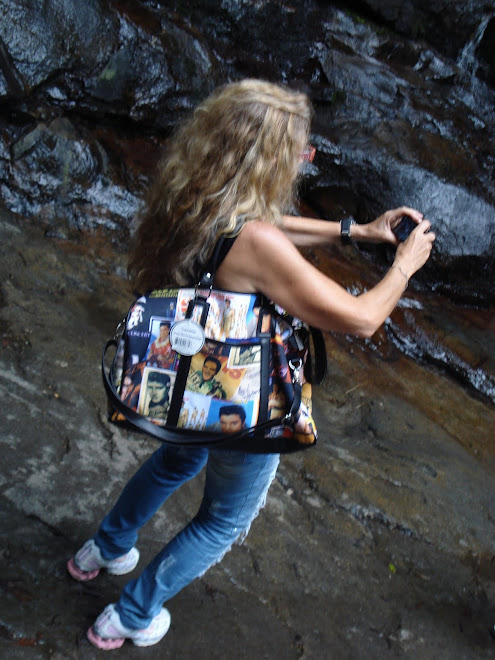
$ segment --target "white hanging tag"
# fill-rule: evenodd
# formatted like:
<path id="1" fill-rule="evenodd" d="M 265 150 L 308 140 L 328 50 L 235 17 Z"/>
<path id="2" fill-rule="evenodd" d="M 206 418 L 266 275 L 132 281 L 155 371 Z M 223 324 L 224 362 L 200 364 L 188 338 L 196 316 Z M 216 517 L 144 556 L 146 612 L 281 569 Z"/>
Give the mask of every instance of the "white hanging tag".
<path id="1" fill-rule="evenodd" d="M 170 341 L 173 350 L 182 355 L 188 356 L 192 356 L 198 353 L 203 347 L 205 340 L 205 336 L 203 328 L 196 322 L 190 319 L 185 319 L 174 324 L 171 329 L 170 334 Z"/>

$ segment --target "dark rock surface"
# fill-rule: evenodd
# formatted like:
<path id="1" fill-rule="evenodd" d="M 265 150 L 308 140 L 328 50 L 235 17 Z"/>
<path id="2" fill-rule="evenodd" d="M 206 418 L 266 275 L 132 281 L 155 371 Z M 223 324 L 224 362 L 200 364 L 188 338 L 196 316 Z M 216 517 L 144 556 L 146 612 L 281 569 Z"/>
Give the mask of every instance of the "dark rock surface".
<path id="1" fill-rule="evenodd" d="M 129 476 L 157 445 L 108 425 L 99 369 L 100 350 L 132 300 L 125 284 L 125 246 L 160 151 L 173 125 L 217 84 L 249 75 L 286 82 L 308 91 L 316 108 L 312 139 L 319 152 L 306 173 L 302 195 L 308 206 L 330 220 L 350 215 L 363 222 L 398 204 L 417 206 L 433 221 L 438 237 L 432 261 L 412 282 L 396 311 L 370 341 L 328 334 L 329 377 L 315 397 L 320 440 L 315 450 L 284 458 L 266 506 L 244 544 L 171 601 L 172 629 L 161 645 L 145 650 L 126 645 L 115 657 L 178 658 L 407 658 L 464 660 L 495 657 L 495 645 L 488 632 L 495 622 L 495 339 L 494 52 L 495 8 L 491 0 L 324 1 L 104 0 L 0 0 L 0 338 L 0 365 L 2 470 L 0 477 L 0 657 L 8 659 L 90 659 L 102 656 L 85 641 L 84 631 L 107 603 L 115 600 L 126 579 L 106 576 L 83 586 L 67 577 L 63 563 L 93 531 Z M 307 254 L 317 266 L 356 293 L 373 284 L 390 263 L 389 249 L 312 250 Z M 141 533 L 143 565 L 197 510 L 202 479 L 185 486 Z"/>
<path id="2" fill-rule="evenodd" d="M 411 38 L 421 37 L 435 45 L 438 50 L 453 58 L 457 57 L 464 46 L 470 40 L 485 16 L 493 12 L 494 6 L 492 0 L 452 0 L 448 3 L 443 0 L 392 0 L 388 2 L 381 2 L 377 0 L 355 0 L 351 3 L 358 12 L 368 12 L 377 21 L 383 20 L 394 29 L 399 31 Z"/>
<path id="3" fill-rule="evenodd" d="M 379 2 L 375 0 L 354 0 L 348 3 L 295 0 L 289 3 L 196 0 L 171 2 L 92 0 L 82 4 L 73 0 L 49 0 L 40 6 L 26 0 L 0 0 L 0 163 L 0 190 L 9 208 L 51 227 L 52 232 L 66 237 L 104 225 L 112 239 L 125 244 L 145 186 L 151 175 L 160 149 L 173 125 L 215 86 L 228 80 L 251 76 L 286 82 L 307 91 L 315 105 L 314 140 L 319 152 L 305 179 L 304 198 L 323 216 L 334 220 L 350 214 L 363 223 L 386 209 L 403 203 L 420 208 L 432 221 L 438 234 L 435 254 L 424 276 L 453 299 L 484 305 L 493 304 L 495 220 L 494 173 L 494 50 L 495 8 L 491 0 Z"/>
<path id="4" fill-rule="evenodd" d="M 495 494 L 494 409 L 441 372 L 404 357 L 382 334 L 373 337 L 374 347 L 339 336 L 327 335 L 330 372 L 326 384 L 317 390 L 316 409 L 321 441 L 313 450 L 284 458 L 265 507 L 244 543 L 171 601 L 172 629 L 159 646 L 138 650 L 127 644 L 114 655 L 120 658 L 335 658 L 344 659 L 389 657 L 456 660 L 494 657 L 495 647 L 488 630 L 495 621 L 495 532 L 493 506 Z M 2 210 L 0 219 L 1 343 L 0 385 L 2 402 L 1 551 L 0 657 L 14 660 L 71 659 L 87 660 L 105 655 L 89 646 L 83 632 L 107 603 L 115 600 L 126 579 L 104 575 L 85 585 L 73 582 L 65 572 L 65 561 L 92 532 L 128 477 L 155 447 L 155 442 L 117 429 L 106 421 L 106 404 L 99 372 L 99 351 L 131 299 L 122 281 L 124 258 L 98 232 L 81 243 L 48 237 L 37 224 Z M 195 512 L 201 496 L 201 478 L 179 491 L 143 530 L 138 543 L 145 563 Z M 325 270 L 367 273 L 360 254 L 335 252 L 317 251 L 311 257 Z M 471 311 L 469 327 L 485 328 L 478 341 L 493 354 L 494 319 Z M 445 327 L 460 310 L 444 310 Z M 425 315 L 416 310 L 419 322 L 431 312 L 425 297 Z M 469 349 L 478 351 L 474 329 Z M 412 309 L 415 293 L 405 298 Z"/>

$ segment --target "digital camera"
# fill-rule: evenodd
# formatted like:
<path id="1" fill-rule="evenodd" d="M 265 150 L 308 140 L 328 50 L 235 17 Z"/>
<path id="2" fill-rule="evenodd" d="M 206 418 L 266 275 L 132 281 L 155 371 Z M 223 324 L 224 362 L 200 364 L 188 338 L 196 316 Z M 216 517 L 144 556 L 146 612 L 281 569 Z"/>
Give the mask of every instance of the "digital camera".
<path id="1" fill-rule="evenodd" d="M 412 231 L 418 226 L 416 222 L 409 217 L 408 216 L 404 216 L 397 226 L 394 228 L 392 230 L 397 239 L 402 242 L 406 240 Z"/>

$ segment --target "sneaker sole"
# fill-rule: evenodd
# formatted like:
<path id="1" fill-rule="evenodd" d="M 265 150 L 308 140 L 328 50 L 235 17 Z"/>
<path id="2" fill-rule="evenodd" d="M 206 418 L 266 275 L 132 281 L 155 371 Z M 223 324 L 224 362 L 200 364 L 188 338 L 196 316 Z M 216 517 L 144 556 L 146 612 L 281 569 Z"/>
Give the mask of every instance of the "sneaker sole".
<path id="1" fill-rule="evenodd" d="M 72 577 L 76 580 L 82 582 L 89 581 L 97 577 L 101 569 L 97 569 L 89 572 L 79 569 L 72 558 L 67 562 L 66 566 L 67 570 Z"/>
<path id="2" fill-rule="evenodd" d="M 99 574 L 101 569 L 96 569 L 93 571 L 82 571 L 76 564 L 74 558 L 71 558 L 66 565 L 67 570 L 74 579 L 81 582 L 89 581 L 95 579 Z M 126 574 L 134 570 L 139 561 L 140 557 L 139 551 L 134 547 L 134 556 L 132 564 L 123 564 L 122 568 L 117 562 L 114 566 L 106 568 L 108 574 L 118 576 Z"/>
<path id="3" fill-rule="evenodd" d="M 128 636 L 112 638 L 111 637 L 103 638 L 95 631 L 96 622 L 88 629 L 86 634 L 88 639 L 93 646 L 102 650 L 112 650 L 120 648 L 124 644 L 126 639 L 130 641 L 137 647 L 145 647 L 154 645 L 161 641 L 170 628 L 171 620 L 170 614 L 166 608 L 162 608 L 161 617 L 161 630 L 155 630 L 153 635 L 152 631 L 146 635 L 143 631 L 128 631 Z M 119 631 L 114 631 L 118 634 Z M 159 626 L 155 624 L 158 629 Z"/>
<path id="4" fill-rule="evenodd" d="M 94 632 L 93 625 L 87 630 L 87 637 L 91 644 L 97 648 L 103 650 L 113 650 L 122 647 L 125 641 L 125 638 L 106 639 L 101 637 Z"/>

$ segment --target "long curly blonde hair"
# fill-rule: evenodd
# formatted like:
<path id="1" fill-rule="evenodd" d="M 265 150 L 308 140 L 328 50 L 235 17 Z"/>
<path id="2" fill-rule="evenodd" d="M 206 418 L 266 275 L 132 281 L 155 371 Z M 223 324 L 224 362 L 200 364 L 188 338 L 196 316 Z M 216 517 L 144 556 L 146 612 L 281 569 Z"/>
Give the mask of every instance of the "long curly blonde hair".
<path id="1" fill-rule="evenodd" d="M 129 272 L 136 290 L 142 292 L 169 284 L 182 286 L 196 284 L 216 241 L 223 234 L 232 234 L 245 223 L 257 219 L 277 225 L 295 199 L 301 153 L 307 145 L 311 115 L 311 106 L 306 95 L 281 86 L 257 80 L 248 79 L 225 85 L 212 93 L 176 131 L 160 164 L 154 183 L 150 189 L 144 214 L 136 234 L 129 262 Z"/>

